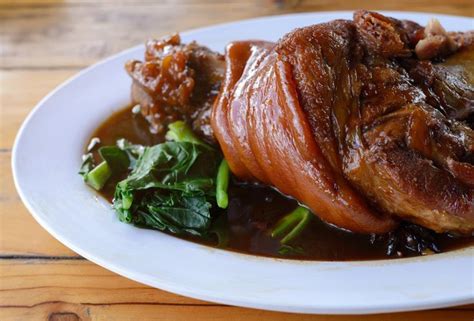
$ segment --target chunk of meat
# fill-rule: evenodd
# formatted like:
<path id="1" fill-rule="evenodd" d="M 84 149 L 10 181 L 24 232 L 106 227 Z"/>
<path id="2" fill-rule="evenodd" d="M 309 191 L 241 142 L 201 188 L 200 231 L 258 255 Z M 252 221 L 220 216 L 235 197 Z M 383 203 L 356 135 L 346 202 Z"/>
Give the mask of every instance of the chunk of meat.
<path id="1" fill-rule="evenodd" d="M 150 124 L 150 129 L 155 132 L 161 132 L 166 129 L 167 125 L 175 120 L 182 119 L 193 124 L 193 128 L 204 138 L 212 143 L 214 139 L 209 121 L 211 107 L 219 90 L 224 72 L 224 60 L 223 56 L 193 42 L 189 44 L 181 44 L 180 36 L 176 34 L 163 39 L 148 41 L 146 45 L 145 61 L 131 61 L 127 63 L 126 68 L 133 80 L 132 89 L 132 100 L 141 106 L 141 112 Z"/>
<path id="2" fill-rule="evenodd" d="M 439 110 L 450 119 L 466 121 L 474 115 L 474 44 L 464 48 L 441 63 L 434 64 L 429 61 L 420 61 L 415 59 L 405 62 L 405 67 L 413 80 L 423 91 L 426 96 L 426 101 L 432 106 Z"/>
<path id="3" fill-rule="evenodd" d="M 226 51 L 227 72 L 223 87 L 213 111 L 212 124 L 218 140 L 233 173 L 243 179 L 259 181 L 276 187 L 283 193 L 294 197 L 308 206 L 323 219 L 340 227 L 359 232 L 370 232 L 383 233 L 394 227 L 395 223 L 390 217 L 375 212 L 364 199 L 343 177 L 340 169 L 336 170 L 325 155 L 332 151 L 333 144 L 319 145 L 299 100 L 292 72 L 290 64 L 283 60 L 282 56 L 270 49 L 274 45 L 248 42 L 230 44 Z M 323 75 L 323 80 L 330 78 Z"/>
<path id="4" fill-rule="evenodd" d="M 415 52 L 418 58 L 422 60 L 432 59 L 436 57 L 443 57 L 448 55 L 454 52 L 458 49 L 458 45 L 452 36 L 448 34 L 442 26 L 437 19 L 431 19 L 425 28 L 424 33 L 424 38 L 417 43 L 415 48 Z"/>
<path id="5" fill-rule="evenodd" d="M 226 54 L 226 77 L 211 118 L 213 129 L 233 172 L 242 179 L 273 185 L 282 192 L 296 198 L 325 220 L 340 227 L 361 233 L 382 233 L 396 226 L 395 218 L 408 220 L 440 232 L 472 233 L 474 229 L 474 134 L 469 124 L 472 113 L 472 82 L 467 76 L 460 80 L 453 67 L 420 60 L 416 57 L 416 46 L 427 36 L 417 24 L 400 21 L 367 11 L 357 11 L 352 22 L 340 20 L 299 29 L 288 34 L 276 44 L 239 42 L 229 45 Z M 434 58 L 440 59 L 449 53 L 439 50 Z M 437 33 L 435 26 L 431 26 L 432 33 Z M 450 76 L 459 79 L 454 84 Z"/>

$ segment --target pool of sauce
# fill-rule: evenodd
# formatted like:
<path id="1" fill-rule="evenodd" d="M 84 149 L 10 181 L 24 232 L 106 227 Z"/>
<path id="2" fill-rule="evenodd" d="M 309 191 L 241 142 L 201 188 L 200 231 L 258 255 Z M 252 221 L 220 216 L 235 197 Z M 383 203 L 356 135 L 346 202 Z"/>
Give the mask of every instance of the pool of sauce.
<path id="1" fill-rule="evenodd" d="M 306 260 L 337 261 L 369 260 L 416 256 L 417 252 L 399 251 L 393 255 L 387 257 L 387 237 L 356 234 L 339 229 L 324 222 L 314 216 L 303 232 L 295 239 L 291 243 L 292 248 L 304 250 L 283 255 L 279 253 L 281 245 L 278 240 L 270 237 L 269 232 L 278 219 L 292 211 L 298 205 L 296 201 L 282 195 L 273 189 L 268 187 L 245 184 L 234 181 L 229 188 L 229 205 L 226 211 L 221 214 L 225 216 L 229 239 L 226 249 L 251 254 L 272 257 L 281 257 Z M 136 144 L 153 145 L 164 141 L 163 136 L 150 133 L 148 129 L 148 124 L 141 115 L 132 113 L 130 106 L 110 116 L 91 136 L 98 137 L 101 141 L 100 146 L 113 145 L 119 138 L 124 138 Z M 439 249 L 443 252 L 474 245 L 474 237 L 458 238 L 445 234 L 436 234 L 435 238 Z M 116 182 L 108 182 L 100 194 L 111 202 L 113 197 Z M 211 240 L 205 241 L 190 237 L 178 236 L 188 240 L 210 245 L 216 244 Z M 94 157 L 99 161 L 97 153 L 95 148 Z"/>

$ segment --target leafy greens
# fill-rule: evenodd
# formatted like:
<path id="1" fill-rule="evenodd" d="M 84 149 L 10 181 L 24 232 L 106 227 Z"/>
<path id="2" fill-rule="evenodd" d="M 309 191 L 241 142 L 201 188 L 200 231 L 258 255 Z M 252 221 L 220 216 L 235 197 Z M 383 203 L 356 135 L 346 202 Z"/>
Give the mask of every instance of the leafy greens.
<path id="1" fill-rule="evenodd" d="M 97 190 L 103 189 L 106 184 L 115 184 L 113 207 L 121 221 L 143 227 L 166 231 L 176 234 L 186 234 L 209 239 L 216 239 L 218 247 L 226 247 L 229 242 L 229 229 L 226 215 L 220 214 L 229 205 L 228 188 L 231 174 L 228 164 L 219 151 L 205 143 L 181 120 L 169 125 L 169 129 L 166 135 L 167 142 L 151 146 L 136 145 L 124 139 L 118 139 L 115 146 L 103 146 L 94 150 L 95 156 L 89 148 L 84 157 L 79 173 L 87 184 Z M 279 220 L 270 232 L 269 236 L 279 239 L 281 245 L 278 251 L 279 255 L 302 255 L 304 252 L 302 248 L 290 245 L 291 241 L 297 237 L 307 225 L 311 218 L 309 210 L 300 206 Z M 100 141 L 96 138 L 93 149 Z M 95 161 L 100 157 L 101 161 L 96 165 Z"/>
<path id="2" fill-rule="evenodd" d="M 108 181 L 116 183 L 113 205 L 121 221 L 144 227 L 167 231 L 177 234 L 188 234 L 205 237 L 211 234 L 218 235 L 218 240 L 225 240 L 223 229 L 218 226 L 211 229 L 212 220 L 211 209 L 216 208 L 216 191 L 226 197 L 227 181 L 220 182 L 218 188 L 215 180 L 219 181 L 218 168 L 222 161 L 221 153 L 200 140 L 184 122 L 178 121 L 169 125 L 166 137 L 169 141 L 149 147 L 133 144 L 124 139 L 118 139 L 115 146 L 104 146 L 97 149 L 102 162 L 95 166 L 93 154 L 89 152 L 83 156 L 83 161 L 79 174 L 83 176 L 85 182 L 96 190 L 101 190 Z"/>
<path id="3" fill-rule="evenodd" d="M 127 178 L 117 184 L 114 199 L 114 207 L 122 221 L 179 234 L 184 232 L 195 235 L 203 236 L 209 229 L 211 222 L 210 210 L 215 202 L 215 176 L 221 156 L 218 152 L 202 145 L 188 142 L 167 142 L 150 147 L 145 147 L 143 153 L 137 161 L 136 166 Z"/>

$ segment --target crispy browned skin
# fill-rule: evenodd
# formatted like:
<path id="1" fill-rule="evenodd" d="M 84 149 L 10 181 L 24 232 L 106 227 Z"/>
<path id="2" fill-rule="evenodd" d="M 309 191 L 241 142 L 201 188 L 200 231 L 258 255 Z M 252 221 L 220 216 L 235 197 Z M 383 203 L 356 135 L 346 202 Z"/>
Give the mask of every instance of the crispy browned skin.
<path id="1" fill-rule="evenodd" d="M 420 40 L 428 38 L 417 24 L 399 21 L 374 13 L 359 10 L 354 17 L 354 21 L 336 21 L 295 30 L 274 45 L 267 43 L 241 42 L 230 44 L 226 53 L 226 77 L 211 118 L 212 127 L 232 170 L 238 177 L 271 185 L 301 201 L 323 219 L 342 228 L 364 233 L 382 233 L 396 226 L 393 217 L 409 220 L 439 232 L 448 231 L 470 234 L 474 229 L 474 134 L 469 125 L 474 113 L 472 76 L 467 69 L 453 70 L 448 63 L 434 65 L 429 61 L 422 62 L 416 57 L 424 48 L 415 49 Z M 452 38 L 439 42 L 440 48 L 430 47 L 430 55 L 436 51 L 442 58 L 452 49 L 445 46 L 453 41 L 467 51 L 470 47 Z M 454 81 L 449 77 L 457 72 L 463 74 Z"/>

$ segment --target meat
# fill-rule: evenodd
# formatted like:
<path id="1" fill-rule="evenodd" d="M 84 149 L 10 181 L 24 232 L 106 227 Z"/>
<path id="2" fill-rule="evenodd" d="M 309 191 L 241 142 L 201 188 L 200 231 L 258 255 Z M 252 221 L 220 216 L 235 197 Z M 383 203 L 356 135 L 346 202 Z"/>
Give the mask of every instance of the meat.
<path id="1" fill-rule="evenodd" d="M 325 156 L 323 146 L 318 146 L 314 138 L 310 123 L 300 105 L 290 66 L 275 51 L 270 49 L 271 44 L 242 42 L 229 45 L 226 54 L 227 71 L 225 81 L 211 118 L 215 133 L 233 173 L 242 179 L 259 181 L 276 187 L 285 194 L 291 195 L 308 206 L 325 220 L 342 227 L 361 232 L 369 231 L 384 232 L 392 228 L 395 223 L 388 216 L 379 215 L 370 209 L 366 201 L 349 185 L 340 172 L 332 170 L 332 164 Z"/>
<path id="2" fill-rule="evenodd" d="M 420 61 L 415 59 L 407 61 L 404 64 L 414 82 L 422 89 L 428 103 L 436 108 L 449 118 L 470 122 L 469 120 L 474 114 L 474 89 L 473 85 L 474 81 L 474 44 L 470 44 L 452 56 L 442 63 L 434 64 L 428 61 Z M 472 127 L 472 121 L 470 125 Z"/>
<path id="3" fill-rule="evenodd" d="M 179 35 L 175 34 L 167 38 L 156 40 L 151 40 L 147 42 L 144 62 L 134 60 L 127 63 L 126 68 L 133 80 L 132 89 L 132 101 L 140 105 L 143 116 L 149 121 L 151 130 L 158 133 L 164 131 L 169 123 L 179 119 L 183 119 L 193 123 L 194 130 L 210 142 L 214 141 L 209 119 L 211 108 L 220 87 L 224 72 L 224 60 L 223 56 L 193 42 L 185 45 L 181 43 Z"/>
<path id="4" fill-rule="evenodd" d="M 437 19 L 431 19 L 428 23 L 424 31 L 424 38 L 417 43 L 415 48 L 415 52 L 418 58 L 422 60 L 431 59 L 437 57 L 443 57 L 448 55 L 454 52 L 458 49 L 458 45 L 452 36 L 448 34 L 445 30 L 441 25 Z"/>
<path id="5" fill-rule="evenodd" d="M 271 185 L 300 201 L 327 222 L 355 232 L 366 233 L 382 233 L 393 229 L 401 218 L 440 232 L 471 234 L 474 230 L 474 133 L 471 127 L 474 110 L 472 74 L 462 65 L 436 64 L 429 60 L 419 60 L 420 42 L 441 32 L 422 32 L 422 27 L 410 22 L 400 21 L 367 11 L 357 11 L 353 21 L 340 20 L 299 29 L 288 34 L 275 44 L 263 42 L 236 42 L 227 46 L 225 79 L 212 112 L 211 122 L 215 135 L 234 174 L 242 179 Z M 428 58 L 440 59 L 456 50 L 470 51 L 469 40 L 462 34 L 441 34 L 457 45 L 446 45 Z"/>

